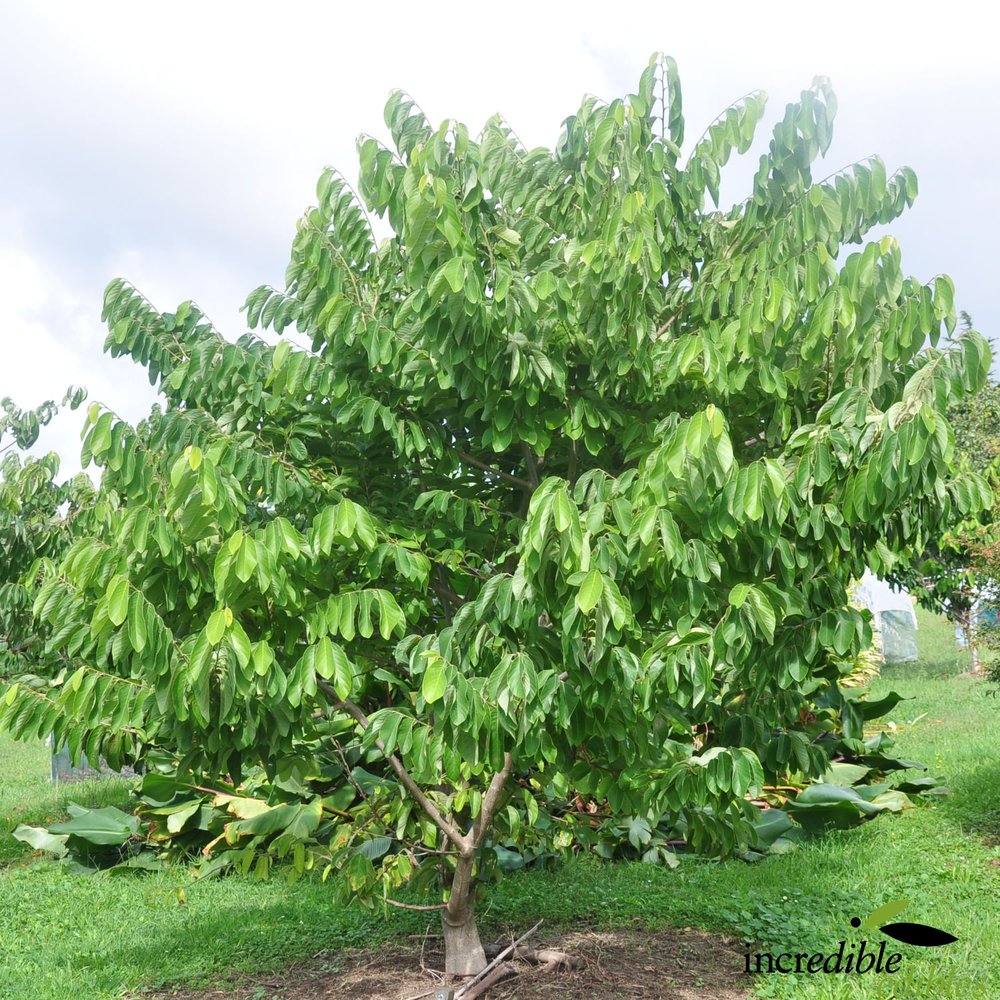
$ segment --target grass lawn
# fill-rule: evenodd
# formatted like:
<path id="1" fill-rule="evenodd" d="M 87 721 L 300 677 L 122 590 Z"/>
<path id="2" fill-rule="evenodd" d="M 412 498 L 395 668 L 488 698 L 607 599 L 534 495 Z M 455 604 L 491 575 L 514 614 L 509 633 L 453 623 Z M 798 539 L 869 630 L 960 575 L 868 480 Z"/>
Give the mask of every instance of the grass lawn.
<path id="1" fill-rule="evenodd" d="M 904 956 L 899 973 L 879 976 L 790 975 L 759 977 L 751 983 L 757 996 L 789 998 L 1000 998 L 1000 700 L 988 696 L 985 683 L 958 676 L 968 666 L 946 622 L 921 614 L 920 664 L 885 669 L 872 694 L 877 697 L 892 687 L 910 697 L 892 712 L 902 755 L 925 763 L 953 790 L 951 797 L 810 842 L 796 853 L 755 864 L 685 861 L 675 872 L 637 864 L 607 865 L 585 858 L 551 871 L 521 872 L 501 883 L 481 909 L 484 924 L 526 927 L 536 920 L 610 925 L 692 926 L 752 937 L 773 951 L 835 951 L 840 940 L 859 940 L 848 921 L 891 899 L 911 900 L 898 919 L 940 926 L 960 939 L 946 948 L 926 949 L 893 944 Z M 61 814 L 65 800 L 121 801 L 125 793 L 120 783 L 53 789 L 47 780 L 47 750 L 0 740 L 0 996 L 5 1000 L 102 1000 L 166 982 L 209 983 L 231 970 L 259 971 L 278 967 L 285 960 L 328 950 L 331 976 L 337 974 L 339 950 L 426 928 L 426 915 L 395 912 L 388 924 L 356 907 L 341 909 L 332 903 L 329 887 L 309 879 L 289 888 L 280 878 L 267 883 L 236 877 L 190 886 L 183 870 L 138 877 L 88 877 L 65 875 L 57 865 L 36 863 L 7 832 L 21 822 L 40 824 Z M 172 890 L 186 884 L 186 903 L 181 906 Z"/>

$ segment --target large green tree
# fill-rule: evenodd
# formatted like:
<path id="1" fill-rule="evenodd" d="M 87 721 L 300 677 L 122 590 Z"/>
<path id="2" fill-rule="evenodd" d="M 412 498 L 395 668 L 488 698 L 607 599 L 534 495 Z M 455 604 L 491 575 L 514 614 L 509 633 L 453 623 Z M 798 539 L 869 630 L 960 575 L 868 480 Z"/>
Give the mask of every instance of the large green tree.
<path id="1" fill-rule="evenodd" d="M 261 287 L 246 302 L 249 325 L 282 335 L 276 347 L 252 334 L 228 343 L 191 302 L 162 314 L 122 280 L 106 290 L 107 350 L 142 364 L 166 400 L 135 430 L 108 411 L 92 412 L 83 456 L 100 464 L 106 509 L 94 534 L 75 543 L 34 602 L 72 668 L 42 686 L 29 679 L 9 689 L 1 722 L 30 731 L 54 727 L 72 746 L 121 760 L 160 744 L 176 751 L 182 772 L 233 775 L 258 762 L 282 779 L 312 773 L 338 753 L 364 801 L 348 813 L 328 796 L 241 819 L 245 829 L 286 829 L 286 848 L 321 831 L 355 891 L 390 890 L 424 870 L 443 872 L 442 916 L 449 972 L 474 973 L 485 963 L 474 918 L 474 883 L 490 845 L 556 827 L 543 808 L 571 790 L 629 817 L 681 816 L 694 849 L 727 851 L 752 840 L 752 797 L 767 767 L 819 774 L 828 762 L 807 728 L 820 702 L 838 707 L 840 660 L 869 642 L 870 628 L 845 595 L 850 579 L 924 537 L 944 515 L 981 508 L 990 498 L 981 478 L 950 478 L 953 438 L 945 411 L 983 383 L 990 351 L 971 330 L 945 349 L 938 338 L 955 327 L 951 281 L 907 278 L 895 239 L 863 243 L 872 226 L 891 222 L 916 196 L 915 176 L 873 158 L 815 182 L 811 165 L 830 143 L 835 97 L 822 79 L 783 112 L 745 200 L 717 211 L 720 171 L 732 153 L 748 151 L 766 101 L 755 92 L 728 109 L 682 154 L 685 127 L 675 63 L 654 57 L 633 95 L 607 103 L 590 98 L 565 122 L 555 149 L 525 149 L 500 117 L 475 138 L 455 120 L 433 127 L 411 100 L 396 92 L 385 109 L 392 145 L 362 137 L 360 198 L 330 169 L 295 235 L 284 291 Z M 364 208 L 387 221 L 389 236 L 378 243 Z"/>

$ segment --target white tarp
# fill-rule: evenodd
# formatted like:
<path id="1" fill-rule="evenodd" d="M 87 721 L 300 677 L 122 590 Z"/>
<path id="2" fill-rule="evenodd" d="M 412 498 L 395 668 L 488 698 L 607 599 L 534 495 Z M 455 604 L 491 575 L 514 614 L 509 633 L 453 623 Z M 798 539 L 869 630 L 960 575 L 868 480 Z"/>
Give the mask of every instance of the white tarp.
<path id="1" fill-rule="evenodd" d="M 914 599 L 903 589 L 892 586 L 867 569 L 854 595 L 855 602 L 871 611 L 878 628 L 880 649 L 887 662 L 891 663 L 917 660 L 916 630 L 917 626 Z"/>
<path id="2" fill-rule="evenodd" d="M 866 569 L 855 594 L 855 600 L 873 613 L 885 611 L 906 611 L 912 620 L 915 629 L 917 626 L 913 598 L 904 589 L 892 586 L 886 581 L 874 575 L 870 570 Z"/>

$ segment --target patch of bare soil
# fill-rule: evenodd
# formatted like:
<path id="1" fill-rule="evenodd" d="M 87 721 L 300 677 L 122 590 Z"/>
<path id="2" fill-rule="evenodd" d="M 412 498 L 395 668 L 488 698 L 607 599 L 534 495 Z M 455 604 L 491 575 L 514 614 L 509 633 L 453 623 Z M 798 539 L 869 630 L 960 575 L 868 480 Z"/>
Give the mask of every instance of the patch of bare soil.
<path id="1" fill-rule="evenodd" d="M 518 975 L 493 986 L 485 996 L 489 1000 L 742 1000 L 749 995 L 749 977 L 744 973 L 744 956 L 728 939 L 694 930 L 645 931 L 637 929 L 581 930 L 538 936 L 536 947 L 561 949 L 581 960 L 578 968 L 554 972 L 521 961 L 517 962 Z M 445 981 L 433 970 L 443 968 L 443 958 L 434 941 L 411 940 L 402 944 L 385 944 L 369 951 L 320 955 L 266 975 L 239 978 L 215 989 L 156 993 L 158 1000 L 308 1000 L 432 1000 L 435 989 Z"/>

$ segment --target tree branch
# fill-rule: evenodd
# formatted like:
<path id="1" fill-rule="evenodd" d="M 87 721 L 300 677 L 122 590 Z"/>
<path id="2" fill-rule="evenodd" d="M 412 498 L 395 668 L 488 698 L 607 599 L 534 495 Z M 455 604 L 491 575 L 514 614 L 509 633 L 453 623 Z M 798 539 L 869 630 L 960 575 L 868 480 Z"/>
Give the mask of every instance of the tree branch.
<path id="1" fill-rule="evenodd" d="M 474 848 L 469 838 L 464 837 L 455 825 L 448 821 L 434 804 L 419 787 L 396 755 L 386 753 L 385 743 L 376 737 L 375 744 L 383 754 L 402 784 L 442 833 L 448 837 L 463 856 L 471 856 L 474 852 Z M 369 719 L 357 705 L 348 699 L 340 699 L 333 687 L 321 678 L 317 678 L 317 684 L 330 702 L 333 709 L 341 709 L 351 716 L 366 730 L 369 725 Z"/>
<path id="2" fill-rule="evenodd" d="M 443 903 L 426 905 L 422 904 L 410 904 L 395 900 L 388 897 L 383 897 L 384 902 L 395 907 L 408 910 L 419 911 L 439 911 L 445 908 L 447 904 Z"/>
<path id="3" fill-rule="evenodd" d="M 570 452 L 567 476 L 570 488 L 571 489 L 575 487 L 577 479 L 577 469 L 578 459 L 577 444 L 575 439 L 571 439 L 570 444 Z"/>
<path id="4" fill-rule="evenodd" d="M 485 463 L 466 452 L 460 449 L 456 449 L 456 453 L 461 460 L 466 463 L 482 470 L 498 476 L 507 481 L 531 493 L 535 489 L 529 481 L 496 468 Z"/>
<path id="5" fill-rule="evenodd" d="M 500 981 L 517 975 L 517 969 L 513 962 L 508 962 L 493 968 L 490 974 L 484 979 L 479 981 L 471 992 L 463 992 L 456 994 L 456 998 L 461 997 L 465 1000 L 477 1000 Z"/>
<path id="6" fill-rule="evenodd" d="M 474 848 L 478 849 L 486 832 L 491 825 L 498 806 L 501 794 L 508 779 L 512 768 L 512 758 L 510 753 L 504 753 L 504 765 L 501 770 L 495 773 L 486 793 L 483 798 L 479 814 L 474 822 L 469 836 Z"/>
<path id="7" fill-rule="evenodd" d="M 522 442 L 522 450 L 525 457 L 528 473 L 528 478 L 533 490 L 537 488 L 540 482 L 539 473 L 539 463 L 532 449 L 526 442 Z"/>
<path id="8" fill-rule="evenodd" d="M 669 329 L 669 328 L 680 315 L 683 310 L 684 306 L 682 305 L 655 331 L 654 339 L 658 338 Z"/>
<path id="9" fill-rule="evenodd" d="M 451 625 L 452 613 L 452 604 L 457 608 L 462 606 L 465 602 L 447 583 L 442 567 L 438 564 L 437 571 L 438 581 L 429 581 L 430 588 L 442 599 L 447 623 Z"/>
<path id="10" fill-rule="evenodd" d="M 32 637 L 22 644 L 15 647 L 11 647 L 7 650 L 10 654 L 15 655 L 19 654 L 29 649 L 39 641 L 37 637 Z"/>

